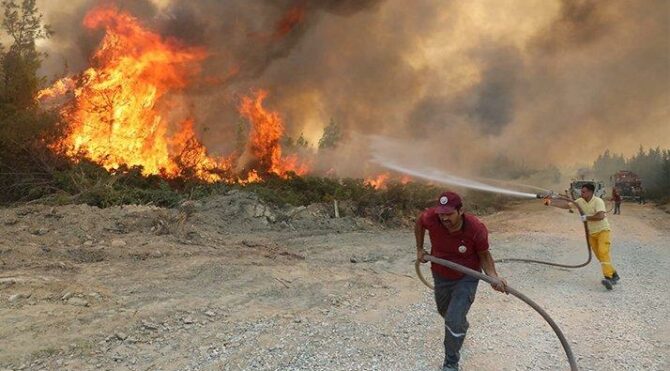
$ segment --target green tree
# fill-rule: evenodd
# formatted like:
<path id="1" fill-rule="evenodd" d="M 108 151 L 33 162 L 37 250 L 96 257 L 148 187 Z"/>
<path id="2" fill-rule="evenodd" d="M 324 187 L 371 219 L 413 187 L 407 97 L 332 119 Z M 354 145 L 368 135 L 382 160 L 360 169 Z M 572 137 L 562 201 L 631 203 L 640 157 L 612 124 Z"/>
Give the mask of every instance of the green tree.
<path id="1" fill-rule="evenodd" d="M 2 28 L 10 37 L 13 42 L 7 52 L 3 54 L 1 63 L 2 69 L 2 77 L 0 81 L 0 103 L 3 113 L 30 108 L 36 106 L 35 96 L 43 79 L 38 77 L 37 73 L 45 54 L 37 51 L 36 46 L 36 40 L 49 38 L 52 34 L 51 29 L 42 23 L 42 14 L 38 11 L 35 0 L 23 0 L 20 4 L 15 0 L 1 1 L 4 8 L 4 18 L 2 22 Z"/>
<path id="2" fill-rule="evenodd" d="M 335 148 L 339 143 L 342 138 L 342 134 L 340 126 L 331 117 L 329 124 L 324 129 L 324 134 L 320 139 L 318 145 L 319 150 Z"/>
<path id="3" fill-rule="evenodd" d="M 2 31 L 6 34 L 2 37 L 12 42 L 8 49 L 3 49 L 0 58 L 0 201 L 10 201 L 40 197 L 43 190 L 49 189 L 53 192 L 53 173 L 55 158 L 45 145 L 48 140 L 46 132 L 56 128 L 58 118 L 57 114 L 43 111 L 37 104 L 35 96 L 43 80 L 38 77 L 37 73 L 45 54 L 37 51 L 36 40 L 47 38 L 52 34 L 48 26 L 42 25 L 42 16 L 37 9 L 35 0 L 24 0 L 20 2 L 12 0 L 1 2 L 3 9 Z"/>
<path id="4" fill-rule="evenodd" d="M 302 132 L 297 140 L 296 139 L 295 145 L 298 147 L 308 148 L 309 147 L 309 143 L 305 138 L 303 133 Z"/>
<path id="5" fill-rule="evenodd" d="M 597 179 L 605 180 L 608 179 L 619 170 L 624 170 L 626 165 L 623 155 L 619 154 L 611 154 L 609 150 L 606 150 L 603 154 L 599 155 L 597 159 L 594 161 L 593 168 L 594 173 Z"/>

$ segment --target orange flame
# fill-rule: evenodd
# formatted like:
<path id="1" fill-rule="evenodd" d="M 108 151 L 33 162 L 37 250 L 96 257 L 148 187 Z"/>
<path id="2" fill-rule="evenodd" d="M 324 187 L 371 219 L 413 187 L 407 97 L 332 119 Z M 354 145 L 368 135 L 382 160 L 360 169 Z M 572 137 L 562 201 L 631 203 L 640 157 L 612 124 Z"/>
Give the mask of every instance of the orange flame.
<path id="1" fill-rule="evenodd" d="M 143 28 L 136 18 L 113 7 L 102 7 L 89 12 L 84 19 L 84 26 L 90 29 L 105 28 L 105 34 L 100 46 L 92 58 L 93 66 L 83 72 L 74 91 L 74 100 L 64 107 L 62 112 L 69 125 L 67 134 L 55 147 L 63 150 L 70 156 L 83 155 L 99 163 L 109 170 L 124 164 L 130 166 L 142 166 L 144 174 L 179 175 L 185 166 L 191 167 L 199 178 L 211 181 L 219 180 L 220 176 L 208 173 L 210 169 L 218 168 L 229 169 L 230 163 L 208 157 L 205 149 L 195 136 L 192 120 L 188 119 L 182 122 L 180 131 L 170 137 L 171 127 L 168 121 L 159 111 L 170 103 L 166 100 L 170 93 L 177 92 L 187 86 L 188 78 L 200 72 L 198 63 L 205 58 L 206 53 L 203 48 L 186 47 Z M 39 96 L 48 96 L 49 90 L 44 90 Z M 58 89 L 58 82 L 51 90 Z"/>
<path id="2" fill-rule="evenodd" d="M 283 133 L 284 129 L 283 123 L 280 116 L 275 112 L 268 112 L 263 106 L 263 102 L 268 93 L 263 90 L 256 92 L 255 98 L 243 97 L 239 109 L 241 115 L 251 122 L 252 128 L 247 150 L 254 158 L 253 168 L 258 169 L 262 175 L 267 174 L 273 174 L 281 176 L 286 176 L 288 172 L 293 172 L 299 175 L 305 174 L 308 170 L 307 164 L 300 164 L 296 156 L 282 157 L 281 149 L 279 141 Z"/>
<path id="3" fill-rule="evenodd" d="M 390 177 L 390 173 L 383 173 L 376 176 L 369 177 L 364 179 L 364 183 L 376 189 L 380 189 L 385 188 Z"/>
<path id="4" fill-rule="evenodd" d="M 161 113 L 173 108 L 174 94 L 183 91 L 191 78 L 200 72 L 199 64 L 206 56 L 205 49 L 185 46 L 143 28 L 136 18 L 113 7 L 102 7 L 88 12 L 83 23 L 88 29 L 105 28 L 105 33 L 100 46 L 92 57 L 93 67 L 86 70 L 76 79 L 63 79 L 38 94 L 38 98 L 47 98 L 73 91 L 73 99 L 65 105 L 61 113 L 68 124 L 66 135 L 52 147 L 72 157 L 84 156 L 111 170 L 122 166 L 142 166 L 144 175 L 157 174 L 168 177 L 187 176 L 213 182 L 221 180 L 246 184 L 260 181 L 269 174 L 286 177 L 290 171 L 302 176 L 309 170 L 307 163 L 301 163 L 297 156 L 282 156 L 280 141 L 284 128 L 280 115 L 265 109 L 262 104 L 268 93 L 261 90 L 255 96 L 242 98 L 239 111 L 252 125 L 246 151 L 251 161 L 243 174 L 237 176 L 232 173 L 238 154 L 225 158 L 212 158 L 195 134 L 192 118 L 168 119 Z"/>
<path id="5" fill-rule="evenodd" d="M 56 81 L 51 87 L 44 89 L 39 91 L 36 98 L 39 100 L 54 98 L 63 95 L 69 91 L 73 91 L 75 88 L 75 80 L 70 77 L 66 77 Z"/>

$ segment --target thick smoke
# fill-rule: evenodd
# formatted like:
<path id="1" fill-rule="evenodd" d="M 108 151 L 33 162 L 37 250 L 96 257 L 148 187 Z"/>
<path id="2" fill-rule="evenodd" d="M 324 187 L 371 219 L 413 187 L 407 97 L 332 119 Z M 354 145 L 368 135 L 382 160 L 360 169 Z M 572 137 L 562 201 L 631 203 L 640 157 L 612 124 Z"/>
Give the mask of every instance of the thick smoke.
<path id="1" fill-rule="evenodd" d="M 670 147 L 670 21 L 670 3 L 663 1 L 530 0 L 522 2 L 472 1 L 468 2 L 381 0 L 276 1 L 216 0 L 181 1 L 173 0 L 115 1 L 164 35 L 208 48 L 210 55 L 204 66 L 203 77 L 188 94 L 201 132 L 206 130 L 205 145 L 224 154 L 234 146 L 240 96 L 258 88 L 269 89 L 268 106 L 283 115 L 289 134 L 295 138 L 302 132 L 311 143 L 316 143 L 331 118 L 344 127 L 345 140 L 336 151 L 325 156 L 341 174 L 365 173 L 361 160 L 370 154 L 363 135 L 376 134 L 400 138 L 407 144 L 399 156 L 425 152 L 416 161 L 472 174 L 502 155 L 537 167 L 549 163 L 568 165 L 591 162 L 604 149 L 631 154 L 641 145 Z M 82 69 L 101 35 L 88 35 L 79 24 L 86 11 L 101 2 L 84 0 L 58 4 L 44 1 L 42 7 L 57 36 L 45 45 L 51 56 L 44 70 L 50 76 L 62 73 L 64 59 L 73 73 Z"/>

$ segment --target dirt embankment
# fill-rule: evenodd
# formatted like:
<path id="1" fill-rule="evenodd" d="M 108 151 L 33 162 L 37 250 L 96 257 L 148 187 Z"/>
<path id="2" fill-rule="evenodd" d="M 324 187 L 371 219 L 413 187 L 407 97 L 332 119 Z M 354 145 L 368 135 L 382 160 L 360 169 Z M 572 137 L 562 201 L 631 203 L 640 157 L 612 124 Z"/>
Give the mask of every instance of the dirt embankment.
<path id="1" fill-rule="evenodd" d="M 78 370 L 118 369 L 147 370 L 291 369 L 296 370 L 436 370 L 442 362 L 442 328 L 430 294 L 413 275 L 413 237 L 409 229 L 383 229 L 366 220 L 349 217 L 334 219 L 330 205 L 279 209 L 264 204 L 252 195 L 235 192 L 170 210 L 143 206 L 101 209 L 84 206 L 51 207 L 36 205 L 0 210 L 0 368 Z M 623 204 L 621 216 L 609 216 L 613 227 L 613 260 L 623 279 L 613 292 L 606 292 L 599 283 L 598 263 L 579 270 L 560 270 L 525 264 L 501 264 L 498 269 L 510 283 L 544 306 L 565 331 L 583 369 L 667 370 L 670 347 L 669 293 L 665 275 L 669 268 L 670 219 L 666 213 L 648 205 Z M 463 353 L 463 370 L 566 369 L 567 362 L 554 335 L 541 319 L 516 299 L 498 294 L 482 284 L 469 318 L 471 325 Z M 573 215 L 534 203 L 520 203 L 509 210 L 483 217 L 491 232 L 491 244 L 494 257 L 527 257 L 574 263 L 586 258 L 580 226 Z"/>

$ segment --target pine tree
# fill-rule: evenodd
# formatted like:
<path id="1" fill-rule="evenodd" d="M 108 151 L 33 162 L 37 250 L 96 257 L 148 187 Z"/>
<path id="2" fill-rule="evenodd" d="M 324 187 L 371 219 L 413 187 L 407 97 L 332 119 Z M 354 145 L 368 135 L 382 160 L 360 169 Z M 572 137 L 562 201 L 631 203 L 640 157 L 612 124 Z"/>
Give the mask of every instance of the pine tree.
<path id="1" fill-rule="evenodd" d="M 296 141 L 296 146 L 306 148 L 310 147 L 309 146 L 309 142 L 304 138 L 304 134 L 302 132 L 299 137 Z"/>
<path id="2" fill-rule="evenodd" d="M 328 126 L 325 127 L 323 136 L 319 139 L 318 147 L 320 150 L 325 149 L 331 149 L 336 147 L 339 143 L 342 137 L 341 129 L 339 125 L 331 118 Z"/>
<path id="3" fill-rule="evenodd" d="M 45 54 L 37 51 L 36 46 L 36 40 L 49 38 L 52 34 L 51 29 L 42 23 L 42 14 L 38 11 L 35 0 L 23 0 L 20 5 L 14 0 L 2 1 L 4 9 L 4 18 L 2 24 L 3 30 L 9 35 L 13 42 L 8 51 L 2 55 L 2 78 L 0 82 L 0 104 L 3 111 L 24 110 L 36 105 L 34 97 L 43 80 L 37 76 L 37 72 L 40 67 Z"/>

